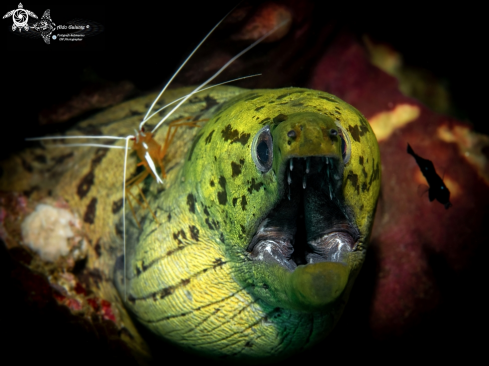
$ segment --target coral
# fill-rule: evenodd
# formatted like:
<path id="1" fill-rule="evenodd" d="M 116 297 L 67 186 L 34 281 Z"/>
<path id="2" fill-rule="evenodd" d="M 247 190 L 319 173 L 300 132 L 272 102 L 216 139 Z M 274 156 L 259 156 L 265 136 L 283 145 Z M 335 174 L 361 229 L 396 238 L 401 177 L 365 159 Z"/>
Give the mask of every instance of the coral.
<path id="1" fill-rule="evenodd" d="M 68 239 L 75 237 L 71 227 L 81 225 L 76 218 L 68 211 L 64 209 L 55 207 L 45 204 L 38 204 L 35 210 L 25 218 L 21 225 L 24 244 L 37 253 L 45 261 L 53 262 L 61 256 L 66 256 L 70 250 Z"/>

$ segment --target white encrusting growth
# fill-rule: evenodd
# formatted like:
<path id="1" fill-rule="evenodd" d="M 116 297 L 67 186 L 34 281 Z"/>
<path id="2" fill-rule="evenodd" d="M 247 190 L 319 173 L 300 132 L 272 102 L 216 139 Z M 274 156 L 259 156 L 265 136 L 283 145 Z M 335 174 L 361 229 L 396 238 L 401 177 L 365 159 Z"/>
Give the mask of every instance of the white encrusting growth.
<path id="1" fill-rule="evenodd" d="M 44 260 L 50 262 L 56 261 L 59 257 L 68 255 L 71 249 L 67 240 L 75 236 L 71 227 L 81 228 L 81 224 L 72 213 L 65 209 L 55 207 L 45 204 L 38 204 L 35 210 L 25 218 L 21 225 L 21 229 L 23 244 L 27 246 L 38 254 Z"/>

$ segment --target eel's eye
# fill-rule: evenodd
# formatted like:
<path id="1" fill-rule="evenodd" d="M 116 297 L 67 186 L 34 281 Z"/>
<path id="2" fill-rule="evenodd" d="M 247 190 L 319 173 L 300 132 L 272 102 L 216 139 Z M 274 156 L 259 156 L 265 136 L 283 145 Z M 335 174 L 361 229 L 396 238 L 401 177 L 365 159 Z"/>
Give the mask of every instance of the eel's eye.
<path id="1" fill-rule="evenodd" d="M 256 134 L 253 140 L 251 148 L 251 152 L 252 158 L 256 166 L 261 172 L 266 173 L 271 169 L 273 161 L 273 143 L 272 138 L 269 127 L 265 126 Z"/>
<path id="2" fill-rule="evenodd" d="M 349 136 L 341 125 L 339 121 L 335 121 L 335 124 L 339 127 L 339 131 L 338 135 L 340 136 L 342 142 L 342 146 L 341 148 L 342 152 L 343 162 L 346 165 L 350 159 L 351 153 L 351 142 Z"/>

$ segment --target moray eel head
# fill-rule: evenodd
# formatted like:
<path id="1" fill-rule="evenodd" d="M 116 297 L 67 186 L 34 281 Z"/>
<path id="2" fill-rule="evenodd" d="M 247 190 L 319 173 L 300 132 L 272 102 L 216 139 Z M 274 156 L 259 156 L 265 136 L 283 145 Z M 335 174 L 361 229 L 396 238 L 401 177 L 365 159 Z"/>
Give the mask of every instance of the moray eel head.
<path id="1" fill-rule="evenodd" d="M 202 131 L 202 137 L 193 154 L 201 156 L 202 166 L 195 177 L 202 188 L 199 195 L 214 208 L 226 240 L 226 253 L 233 263 L 236 277 L 252 294 L 271 306 L 300 311 L 324 311 L 335 304 L 347 291 L 362 263 L 379 189 L 379 156 L 377 142 L 367 121 L 357 110 L 330 94 L 302 89 L 292 88 L 279 90 L 255 91 L 246 93 L 226 103 Z M 211 181 L 216 183 L 214 188 L 204 183 Z"/>
<path id="2" fill-rule="evenodd" d="M 234 97 L 216 106 L 208 122 L 193 138 L 181 165 L 169 175 L 173 185 L 160 195 L 158 209 L 171 213 L 171 221 L 159 227 L 153 224 L 141 235 L 144 239 L 137 245 L 134 258 L 128 260 L 133 278 L 128 281 L 129 295 L 128 307 L 156 333 L 185 347 L 211 356 L 247 359 L 275 359 L 311 345 L 331 330 L 339 317 L 364 258 L 380 186 L 380 165 L 377 141 L 367 121 L 356 109 L 328 93 L 298 88 L 272 90 L 235 91 Z"/>

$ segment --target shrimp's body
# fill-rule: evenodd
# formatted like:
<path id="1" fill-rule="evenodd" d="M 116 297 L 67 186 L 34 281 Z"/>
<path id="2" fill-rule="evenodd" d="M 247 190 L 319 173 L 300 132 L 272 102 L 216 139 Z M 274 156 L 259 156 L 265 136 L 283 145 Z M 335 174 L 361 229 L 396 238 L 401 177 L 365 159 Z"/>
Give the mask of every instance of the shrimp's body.
<path id="1" fill-rule="evenodd" d="M 198 122 L 208 121 L 206 119 L 191 121 L 188 116 L 183 118 L 179 118 L 169 123 L 167 133 L 163 145 L 159 144 L 154 138 L 153 132 L 145 132 L 144 127 L 132 137 L 129 138 L 133 141 L 131 149 L 135 151 L 140 160 L 137 166 L 144 166 L 145 170 L 125 182 L 125 189 L 126 197 L 131 197 L 142 207 L 147 208 L 156 222 L 158 222 L 157 217 L 151 209 L 143 192 L 138 185 L 145 180 L 150 174 L 156 182 L 162 184 L 167 177 L 164 163 L 164 159 L 179 127 L 199 127 Z M 143 202 L 139 201 L 131 192 L 131 189 L 136 186 L 142 198 Z M 132 201 L 128 200 L 129 205 L 133 216 L 138 226 L 141 227 L 131 202 Z M 163 180 L 159 176 L 156 170 L 156 164 L 160 167 Z"/>

